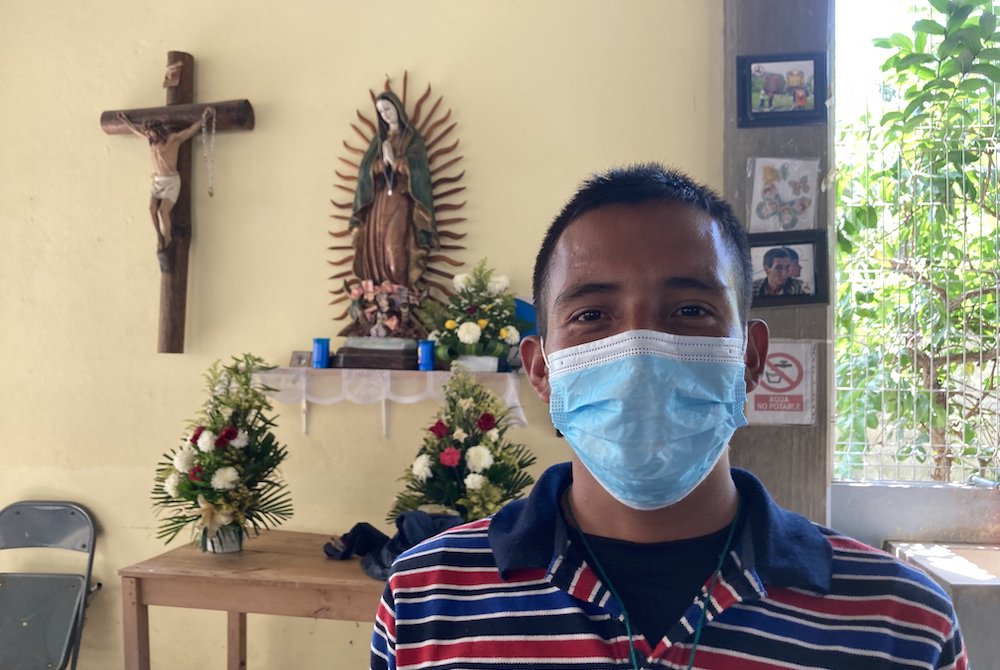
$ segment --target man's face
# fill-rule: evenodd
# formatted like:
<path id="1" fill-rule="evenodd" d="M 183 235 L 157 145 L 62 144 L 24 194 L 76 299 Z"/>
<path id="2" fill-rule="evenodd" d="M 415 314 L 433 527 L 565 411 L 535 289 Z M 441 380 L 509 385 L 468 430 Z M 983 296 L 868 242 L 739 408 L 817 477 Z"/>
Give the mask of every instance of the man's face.
<path id="1" fill-rule="evenodd" d="M 770 267 L 765 267 L 765 271 L 769 285 L 773 289 L 777 289 L 787 282 L 791 268 L 791 260 L 787 257 L 778 257 L 773 259 L 772 263 Z"/>
<path id="2" fill-rule="evenodd" d="M 146 126 L 146 135 L 151 144 L 161 144 L 165 142 L 169 134 L 165 126 L 159 123 L 151 123 Z"/>
<path id="3" fill-rule="evenodd" d="M 592 210 L 571 223 L 561 235 L 549 263 L 549 277 L 546 289 L 546 322 L 545 351 L 551 352 L 630 330 L 647 329 L 683 335 L 742 337 L 743 325 L 738 315 L 739 293 L 737 262 L 726 245 L 721 227 L 707 215 L 692 206 L 676 203 L 650 202 L 635 205 L 615 204 Z"/>

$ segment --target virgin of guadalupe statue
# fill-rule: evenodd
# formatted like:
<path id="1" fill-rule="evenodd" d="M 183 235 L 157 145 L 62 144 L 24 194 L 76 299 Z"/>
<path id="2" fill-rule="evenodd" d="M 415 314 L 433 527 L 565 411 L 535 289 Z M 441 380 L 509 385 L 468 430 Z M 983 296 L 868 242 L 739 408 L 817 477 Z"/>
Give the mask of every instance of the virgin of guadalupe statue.
<path id="1" fill-rule="evenodd" d="M 434 211 L 431 175 L 425 144 L 418 130 L 411 125 L 402 103 L 392 91 L 386 91 L 376 96 L 375 105 L 378 127 L 361 161 L 349 225 L 354 249 L 353 271 L 357 278 L 371 280 L 377 284 L 384 282 L 415 289 L 426 269 L 429 252 L 439 247 Z"/>
<path id="2" fill-rule="evenodd" d="M 348 201 L 329 200 L 339 212 L 331 216 L 347 224 L 342 230 L 330 230 L 330 237 L 344 241 L 327 248 L 341 257 L 327 262 L 338 269 L 328 278 L 341 284 L 331 291 L 331 305 L 350 303 L 334 320 L 350 319 L 339 335 L 353 337 L 388 337 L 420 339 L 427 335 L 424 325 L 426 301 L 445 303 L 451 294 L 450 285 L 438 278 L 453 279 L 451 269 L 464 264 L 449 254 L 466 248 L 456 243 L 467 235 L 448 228 L 467 221 L 460 213 L 466 203 L 456 201 L 466 188 L 460 184 L 465 171 L 458 167 L 464 156 L 454 154 L 460 141 L 448 138 L 457 125 L 450 120 L 452 110 L 442 107 L 443 96 L 432 98 L 430 84 L 409 109 L 407 105 L 407 75 L 403 73 L 401 94 L 394 93 L 387 78 L 383 92 L 372 96 L 374 119 L 356 109 L 359 125 L 350 124 L 356 135 L 362 138 L 363 144 L 353 147 L 346 139 L 342 144 L 349 154 L 338 159 L 355 170 L 349 173 L 334 172 L 344 183 L 334 184 L 335 189 L 352 194 Z"/>

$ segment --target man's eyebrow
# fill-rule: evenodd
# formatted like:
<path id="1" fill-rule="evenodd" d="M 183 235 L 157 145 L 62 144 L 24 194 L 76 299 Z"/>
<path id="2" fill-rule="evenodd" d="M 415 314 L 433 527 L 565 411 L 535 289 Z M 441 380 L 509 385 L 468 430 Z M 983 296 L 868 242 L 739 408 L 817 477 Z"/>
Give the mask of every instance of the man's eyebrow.
<path id="1" fill-rule="evenodd" d="M 615 283 L 593 282 L 588 282 L 575 285 L 555 297 L 553 304 L 556 308 L 565 303 L 581 297 L 598 294 L 609 294 L 620 290 L 620 285 Z"/>
<path id="2" fill-rule="evenodd" d="M 665 279 L 662 285 L 666 288 L 677 289 L 694 289 L 710 291 L 718 293 L 724 293 L 729 289 L 728 285 L 713 278 L 708 280 L 692 276 L 677 276 Z"/>

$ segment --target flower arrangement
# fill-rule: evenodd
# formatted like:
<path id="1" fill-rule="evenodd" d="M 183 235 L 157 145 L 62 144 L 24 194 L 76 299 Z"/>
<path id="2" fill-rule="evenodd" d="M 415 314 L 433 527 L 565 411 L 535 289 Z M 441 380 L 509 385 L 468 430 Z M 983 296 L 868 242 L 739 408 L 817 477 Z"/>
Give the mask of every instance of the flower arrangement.
<path id="1" fill-rule="evenodd" d="M 505 436 L 510 426 L 509 410 L 496 396 L 463 370 L 456 370 L 446 386 L 444 406 L 436 415 L 436 422 L 429 428 L 416 458 L 401 480 L 406 482 L 406 489 L 399 494 L 387 518 L 391 522 L 402 512 L 419 509 L 430 512 L 454 512 L 469 520 L 481 518 L 494 513 L 505 503 L 520 497 L 522 490 L 535 481 L 525 470 L 537 460 L 525 445 L 511 443 Z"/>
<path id="2" fill-rule="evenodd" d="M 520 342 L 521 335 L 515 324 L 514 298 L 509 292 L 509 279 L 503 275 L 495 276 L 483 258 L 470 273 L 456 274 L 453 279 L 454 292 L 447 305 L 431 304 L 426 308 L 433 331 L 427 336 L 436 342 L 436 355 L 439 360 L 449 362 L 461 355 L 495 356 L 502 359 Z"/>
<path id="3" fill-rule="evenodd" d="M 366 279 L 352 286 L 345 282 L 345 290 L 349 294 L 351 302 L 348 308 L 348 314 L 352 321 L 340 334 L 359 336 L 419 338 L 426 332 L 417 321 L 412 318 L 414 309 L 419 306 L 421 296 L 404 286 L 385 281 L 377 285 L 371 279 Z"/>
<path id="4" fill-rule="evenodd" d="M 273 409 L 264 392 L 268 389 L 252 379 L 256 370 L 269 369 L 262 359 L 250 354 L 243 354 L 227 366 L 217 360 L 204 375 L 209 398 L 180 446 L 165 454 L 158 466 L 152 495 L 154 506 L 170 513 L 162 521 L 156 537 L 170 543 L 187 524 L 201 531 L 202 548 L 224 528 L 235 529 L 240 542 L 244 532 L 280 524 L 292 516 L 292 504 L 286 482 L 280 477 L 277 468 L 287 455 L 286 448 L 278 442 L 271 430 L 275 426 L 274 417 L 267 415 Z"/>

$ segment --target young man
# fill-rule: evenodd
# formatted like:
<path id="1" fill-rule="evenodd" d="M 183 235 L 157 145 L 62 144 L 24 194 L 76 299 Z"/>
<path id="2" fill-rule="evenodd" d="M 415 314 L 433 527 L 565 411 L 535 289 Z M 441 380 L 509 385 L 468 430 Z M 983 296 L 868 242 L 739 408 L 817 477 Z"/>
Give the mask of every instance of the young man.
<path id="1" fill-rule="evenodd" d="M 572 449 L 572 461 L 546 470 L 528 498 L 506 506 L 492 518 L 463 525 L 418 545 L 398 558 L 378 611 L 372 645 L 371 668 L 471 669 L 642 668 L 780 669 L 965 668 L 965 656 L 955 614 L 945 594 L 927 577 L 884 554 L 778 507 L 753 475 L 729 467 L 726 449 L 733 432 L 746 422 L 742 410 L 746 391 L 756 387 L 769 344 L 766 324 L 747 318 L 751 299 L 751 265 L 746 235 L 729 207 L 710 190 L 657 165 L 643 165 L 598 175 L 582 187 L 550 227 L 535 264 L 534 289 L 540 337 L 526 338 L 520 348 L 528 377 Z"/>
<path id="2" fill-rule="evenodd" d="M 754 282 L 752 289 L 754 296 L 800 295 L 804 293 L 802 281 L 791 276 L 792 263 L 789 248 L 772 248 L 767 251 L 763 258 L 763 266 L 766 277 Z"/>
<path id="3" fill-rule="evenodd" d="M 790 261 L 789 274 L 790 278 L 801 282 L 802 293 L 809 294 L 813 294 L 814 292 L 809 281 L 801 279 L 802 269 L 798 252 L 791 246 L 786 249 Z"/>

